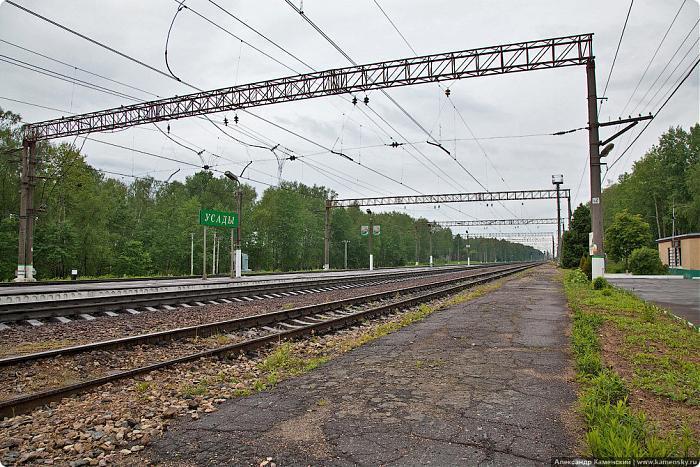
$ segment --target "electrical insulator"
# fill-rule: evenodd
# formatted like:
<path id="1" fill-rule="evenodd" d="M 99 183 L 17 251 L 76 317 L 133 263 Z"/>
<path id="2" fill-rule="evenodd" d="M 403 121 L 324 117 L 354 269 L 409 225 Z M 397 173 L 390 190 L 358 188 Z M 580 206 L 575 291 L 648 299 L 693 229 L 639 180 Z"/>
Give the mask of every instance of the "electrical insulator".
<path id="1" fill-rule="evenodd" d="M 206 165 L 204 165 L 203 168 L 205 170 L 209 170 L 210 166 Z"/>
<path id="2" fill-rule="evenodd" d="M 363 100 L 363 102 L 366 104 L 364 105 L 368 105 L 369 101 L 369 97 L 367 96 L 365 96 Z"/>
<path id="3" fill-rule="evenodd" d="M 238 114 L 234 115 L 234 123 L 236 123 L 237 124 L 239 120 L 238 116 L 236 115 Z"/>
<path id="4" fill-rule="evenodd" d="M 170 131 L 170 126 L 168 123 L 167 128 L 167 132 L 169 135 Z"/>
<path id="5" fill-rule="evenodd" d="M 353 97 L 352 102 L 353 105 L 356 105 L 358 101 L 357 97 Z"/>
<path id="6" fill-rule="evenodd" d="M 223 121 L 224 125 L 226 126 L 228 125 L 228 121 L 226 117 L 225 117 Z"/>
<path id="7" fill-rule="evenodd" d="M 445 95 L 448 97 L 450 96 L 451 92 L 451 91 L 448 87 L 445 91 Z"/>

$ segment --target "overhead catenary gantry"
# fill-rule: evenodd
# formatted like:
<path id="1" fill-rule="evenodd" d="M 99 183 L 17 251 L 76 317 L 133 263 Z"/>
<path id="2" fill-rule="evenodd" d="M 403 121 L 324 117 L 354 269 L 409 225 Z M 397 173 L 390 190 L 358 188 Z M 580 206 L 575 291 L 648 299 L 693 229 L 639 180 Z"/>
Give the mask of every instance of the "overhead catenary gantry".
<path id="1" fill-rule="evenodd" d="M 345 199 L 332 199 L 327 201 L 327 208 L 359 206 L 398 205 L 411 204 L 435 204 L 469 202 L 493 202 L 509 200 L 524 200 L 557 199 L 557 190 L 553 189 L 539 190 L 494 191 L 462 193 L 398 196 Z M 570 198 L 570 189 L 561 189 L 560 197 Z"/>
<path id="2" fill-rule="evenodd" d="M 429 225 L 437 227 L 459 227 L 482 226 L 529 225 L 542 225 L 551 224 L 556 225 L 558 221 L 557 218 L 516 218 L 514 219 L 489 219 L 467 220 L 437 221 L 430 222 Z"/>
<path id="3" fill-rule="evenodd" d="M 330 213 L 333 208 L 360 206 L 366 207 L 371 206 L 418 204 L 438 204 L 472 202 L 490 202 L 516 200 L 543 200 L 556 199 L 560 197 L 570 198 L 570 189 L 545 189 L 543 190 L 522 190 L 437 194 L 398 196 L 345 199 L 331 199 L 326 201 L 324 239 L 324 269 L 329 269 L 330 251 Z M 516 219 L 494 220 L 450 221 L 458 224 L 449 224 L 453 226 L 502 225 L 523 225 L 527 223 L 557 224 L 557 218 L 552 219 L 528 219 Z"/>
<path id="4" fill-rule="evenodd" d="M 537 239 L 544 238 L 548 240 L 555 235 L 554 232 L 476 232 L 467 235 L 471 238 L 524 238 Z"/>
<path id="5" fill-rule="evenodd" d="M 17 281 L 33 280 L 33 227 L 35 212 L 33 205 L 37 141 L 68 136 L 115 130 L 155 122 L 325 96 L 424 83 L 545 69 L 585 65 L 587 69 L 589 149 L 591 181 L 591 196 L 594 252 L 596 257 L 602 257 L 602 223 L 600 201 L 600 143 L 598 133 L 597 94 L 595 84 L 595 62 L 592 47 L 592 33 L 492 46 L 314 72 L 124 106 L 116 108 L 25 125 L 23 129 L 23 140 Z M 324 267 L 328 268 L 328 242 L 325 247 Z"/>

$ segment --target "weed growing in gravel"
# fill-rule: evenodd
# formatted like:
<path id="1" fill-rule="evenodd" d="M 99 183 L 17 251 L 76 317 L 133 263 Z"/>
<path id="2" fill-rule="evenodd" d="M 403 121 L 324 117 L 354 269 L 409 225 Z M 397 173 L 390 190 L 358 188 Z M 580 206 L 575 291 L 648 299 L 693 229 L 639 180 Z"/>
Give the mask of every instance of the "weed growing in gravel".
<path id="1" fill-rule="evenodd" d="M 146 381 L 142 381 L 137 383 L 136 383 L 135 387 L 137 392 L 141 393 L 145 393 L 150 387 L 150 383 Z"/>
<path id="2" fill-rule="evenodd" d="M 700 451 L 700 443 L 685 424 L 693 420 L 682 420 L 683 428 L 660 437 L 655 426 L 642 411 L 632 409 L 628 403 L 629 390 L 624 380 L 611 369 L 604 369 L 601 356 L 601 346 L 598 333 L 604 323 L 613 323 L 624 342 L 621 355 L 630 362 L 633 370 L 632 385 L 648 389 L 656 394 L 697 405 L 700 401 L 700 371 L 696 363 L 687 358 L 700 348 L 700 336 L 667 319 L 661 324 L 659 308 L 649 306 L 631 294 L 615 288 L 592 290 L 588 283 L 583 283 L 573 270 L 565 275 L 564 288 L 574 316 L 571 339 L 575 362 L 582 388 L 579 398 L 579 408 L 586 420 L 587 428 L 586 440 L 591 454 L 599 458 L 635 458 L 697 455 Z M 662 356 L 644 351 L 651 348 L 667 354 Z"/>
<path id="3" fill-rule="evenodd" d="M 208 393 L 208 382 L 205 380 L 195 384 L 188 384 L 184 386 L 180 389 L 180 392 L 183 397 L 188 397 L 203 396 Z"/>

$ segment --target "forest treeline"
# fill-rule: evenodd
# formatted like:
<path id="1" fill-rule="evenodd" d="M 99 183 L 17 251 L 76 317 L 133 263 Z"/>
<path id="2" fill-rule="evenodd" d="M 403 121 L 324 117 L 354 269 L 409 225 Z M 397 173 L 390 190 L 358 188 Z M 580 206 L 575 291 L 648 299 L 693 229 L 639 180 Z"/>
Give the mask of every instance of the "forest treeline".
<path id="1" fill-rule="evenodd" d="M 203 208 L 233 211 L 235 184 L 224 176 L 202 170 L 181 181 L 163 183 L 148 177 L 126 182 L 112 178 L 87 164 L 84 156 L 73 145 L 42 143 L 37 146 L 38 164 L 37 171 L 34 263 L 39 279 L 65 277 L 75 268 L 83 276 L 187 275 L 190 271 L 190 245 L 194 237 L 194 272 L 201 274 L 203 229 L 198 224 L 198 211 Z M 283 182 L 258 194 L 251 186 L 243 184 L 242 234 L 243 252 L 248 254 L 250 269 L 283 271 L 321 268 L 323 264 L 324 201 L 336 194 L 322 186 L 308 186 L 294 182 Z M 12 280 L 16 266 L 19 198 L 19 115 L 0 110 L 0 280 Z M 429 222 L 398 212 L 374 214 L 374 224 L 381 224 L 381 234 L 373 240 L 376 266 L 397 266 L 416 262 L 416 243 L 420 262 L 428 262 L 430 243 Z M 447 229 L 433 229 L 432 250 L 436 262 L 466 258 L 467 253 L 475 260 L 528 260 L 541 258 L 543 253 L 531 247 L 494 239 L 463 238 Z M 348 268 L 368 267 L 368 238 L 360 236 L 360 225 L 368 225 L 368 214 L 357 207 L 333 210 L 331 218 L 331 268 L 342 268 L 344 261 L 344 239 L 348 241 Z M 208 234 L 209 265 L 214 232 L 221 239 L 219 272 L 229 272 L 230 230 L 209 227 Z"/>
<path id="2" fill-rule="evenodd" d="M 657 144 L 653 145 L 640 159 L 633 164 L 631 170 L 620 175 L 617 181 L 603 190 L 603 223 L 605 231 L 605 250 L 608 257 L 607 272 L 620 272 L 626 269 L 631 251 L 638 248 L 649 248 L 657 252 L 656 239 L 700 231 L 700 124 L 696 124 L 687 130 L 679 127 L 671 128 L 661 135 Z M 562 250 L 562 262 L 565 267 L 575 267 L 582 263 L 581 258 L 588 255 L 588 234 L 591 228 L 589 204 L 578 206 L 573 215 L 571 230 L 564 235 Z"/>
<path id="3" fill-rule="evenodd" d="M 687 131 L 680 127 L 671 128 L 660 137 L 659 141 L 648 150 L 643 157 L 634 163 L 631 170 L 620 176 L 616 182 L 602 191 L 604 227 L 611 225 L 617 212 L 627 211 L 631 214 L 639 214 L 651 227 L 652 239 L 664 238 L 672 235 L 674 208 L 676 234 L 700 232 L 700 124 L 695 124 Z"/>

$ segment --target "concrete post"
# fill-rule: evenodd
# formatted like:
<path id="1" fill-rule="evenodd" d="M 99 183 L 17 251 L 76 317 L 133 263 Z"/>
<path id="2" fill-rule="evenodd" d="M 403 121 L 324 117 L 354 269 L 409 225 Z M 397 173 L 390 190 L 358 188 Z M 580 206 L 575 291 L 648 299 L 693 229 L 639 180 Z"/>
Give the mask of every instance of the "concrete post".
<path id="1" fill-rule="evenodd" d="M 34 281 L 33 256 L 33 243 L 34 221 L 33 197 L 35 182 L 36 152 L 36 142 L 24 141 L 21 157 L 20 200 L 19 225 L 18 254 L 18 263 L 15 281 L 19 282 Z"/>
<path id="2" fill-rule="evenodd" d="M 373 249 L 372 245 L 373 235 L 373 220 L 371 212 L 369 215 L 369 227 L 368 238 L 369 260 L 369 270 L 373 272 Z"/>
<path id="3" fill-rule="evenodd" d="M 595 70 L 595 59 L 590 59 L 586 65 L 588 100 L 589 153 L 590 172 L 591 210 L 592 234 L 592 278 L 603 277 L 605 266 L 605 261 L 603 243 L 603 232 L 601 186 L 599 126 L 597 108 L 597 96 Z"/>
<path id="4" fill-rule="evenodd" d="M 326 200 L 325 212 L 324 219 L 324 261 L 323 270 L 330 270 L 330 218 L 331 200 Z"/>
<path id="5" fill-rule="evenodd" d="M 206 259 L 207 255 L 207 225 L 203 226 L 203 254 L 202 256 L 203 260 L 202 279 L 207 279 L 207 263 Z"/>

